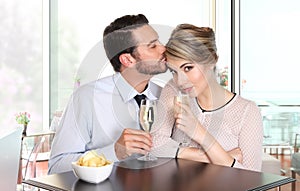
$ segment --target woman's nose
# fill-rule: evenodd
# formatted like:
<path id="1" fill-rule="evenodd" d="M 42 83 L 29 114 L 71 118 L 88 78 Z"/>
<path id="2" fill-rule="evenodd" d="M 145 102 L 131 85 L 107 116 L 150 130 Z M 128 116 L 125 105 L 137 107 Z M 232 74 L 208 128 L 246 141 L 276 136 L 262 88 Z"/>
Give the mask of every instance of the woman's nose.
<path id="1" fill-rule="evenodd" d="M 186 75 L 182 72 L 180 72 L 182 71 L 178 72 L 177 77 L 177 84 L 179 87 L 186 83 L 187 79 Z"/>

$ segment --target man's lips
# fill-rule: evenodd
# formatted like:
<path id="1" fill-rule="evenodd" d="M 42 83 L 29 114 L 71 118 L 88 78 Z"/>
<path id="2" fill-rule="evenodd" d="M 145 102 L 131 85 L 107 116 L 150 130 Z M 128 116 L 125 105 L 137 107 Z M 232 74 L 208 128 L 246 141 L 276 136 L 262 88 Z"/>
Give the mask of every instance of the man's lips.
<path id="1" fill-rule="evenodd" d="M 163 57 L 159 60 L 162 62 L 166 64 L 166 59 L 167 58 Z"/>

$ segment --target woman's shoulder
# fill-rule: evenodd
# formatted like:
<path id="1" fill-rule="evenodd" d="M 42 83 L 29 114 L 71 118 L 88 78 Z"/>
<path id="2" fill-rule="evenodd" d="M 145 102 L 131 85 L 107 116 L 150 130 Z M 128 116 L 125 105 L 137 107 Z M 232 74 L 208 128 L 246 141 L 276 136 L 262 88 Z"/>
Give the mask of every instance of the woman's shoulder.
<path id="1" fill-rule="evenodd" d="M 240 95 L 236 95 L 236 100 L 240 103 L 249 104 L 254 105 L 258 106 L 257 105 L 254 101 L 247 98 L 245 98 Z"/>
<path id="2" fill-rule="evenodd" d="M 243 110 L 247 108 L 251 108 L 251 110 L 260 110 L 257 104 L 252 100 L 245 98 L 240 95 L 235 95 L 234 101 L 236 106 L 243 108 Z"/>

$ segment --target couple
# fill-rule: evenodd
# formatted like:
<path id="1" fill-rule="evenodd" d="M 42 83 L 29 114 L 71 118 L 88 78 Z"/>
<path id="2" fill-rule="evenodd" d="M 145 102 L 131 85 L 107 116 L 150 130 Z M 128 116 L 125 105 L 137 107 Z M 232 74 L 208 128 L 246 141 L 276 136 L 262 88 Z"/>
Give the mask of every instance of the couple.
<path id="1" fill-rule="evenodd" d="M 149 24 L 147 19 L 143 14 L 138 15 L 128 15 L 118 18 L 105 28 L 103 36 L 103 42 L 106 53 L 116 73 L 111 76 L 86 84 L 73 93 L 65 110 L 53 141 L 49 165 L 49 174 L 62 172 L 71 170 L 71 162 L 75 161 L 87 151 L 94 150 L 99 153 L 103 153 L 107 158 L 113 161 L 123 160 L 136 154 L 145 154 L 150 151 L 159 157 L 180 158 L 205 162 L 221 165 L 261 171 L 262 137 L 262 121 L 259 109 L 254 103 L 226 90 L 218 84 L 215 75 L 215 69 L 218 58 L 216 48 L 214 33 L 211 28 L 199 27 L 188 24 L 181 24 L 174 29 L 166 46 L 161 44 L 157 33 Z M 144 94 L 150 100 L 158 99 L 163 107 L 158 109 L 160 117 L 153 126 L 153 135 L 140 130 L 137 118 L 139 107 L 134 98 L 138 95 Z M 173 98 L 179 91 L 189 94 L 190 100 L 190 107 L 183 105 L 184 113 L 175 115 L 173 111 Z M 166 72 L 167 68 L 173 73 L 173 79 L 168 82 L 163 89 L 149 80 L 156 74 Z M 179 143 L 184 134 L 190 137 L 191 141 L 189 147 L 183 148 Z"/>

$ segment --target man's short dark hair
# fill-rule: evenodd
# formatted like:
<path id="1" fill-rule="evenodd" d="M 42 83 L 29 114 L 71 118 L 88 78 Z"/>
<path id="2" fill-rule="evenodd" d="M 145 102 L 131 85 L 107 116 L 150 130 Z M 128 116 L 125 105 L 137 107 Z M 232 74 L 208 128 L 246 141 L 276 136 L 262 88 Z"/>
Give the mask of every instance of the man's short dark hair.
<path id="1" fill-rule="evenodd" d="M 137 43 L 133 37 L 132 32 L 132 30 L 147 24 L 149 23 L 148 19 L 142 14 L 137 14 L 139 15 L 126 15 L 122 17 L 118 18 L 105 28 L 103 35 L 103 40 L 104 48 L 106 52 L 106 54 L 116 72 L 120 72 L 121 64 L 119 58 L 120 55 L 124 53 L 128 53 L 132 54 L 134 51 Z"/>

